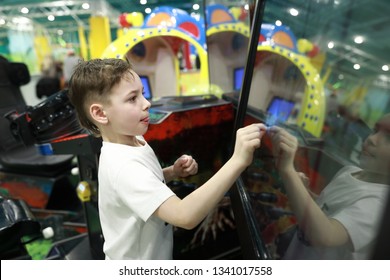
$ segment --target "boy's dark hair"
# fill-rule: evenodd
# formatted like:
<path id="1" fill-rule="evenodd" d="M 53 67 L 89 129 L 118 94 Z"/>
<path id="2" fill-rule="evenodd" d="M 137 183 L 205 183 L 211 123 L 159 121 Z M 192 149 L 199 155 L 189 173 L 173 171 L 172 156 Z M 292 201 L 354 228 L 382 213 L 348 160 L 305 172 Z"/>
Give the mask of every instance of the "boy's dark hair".
<path id="1" fill-rule="evenodd" d="M 80 61 L 78 65 L 75 68 L 69 84 L 69 98 L 76 110 L 80 124 L 85 128 L 92 132 L 96 136 L 101 136 L 99 129 L 91 120 L 88 107 L 91 102 L 109 103 L 109 98 L 112 88 L 120 82 L 122 78 L 128 74 L 132 75 L 131 71 L 132 67 L 130 63 L 121 59 L 93 59 L 89 61 Z"/>

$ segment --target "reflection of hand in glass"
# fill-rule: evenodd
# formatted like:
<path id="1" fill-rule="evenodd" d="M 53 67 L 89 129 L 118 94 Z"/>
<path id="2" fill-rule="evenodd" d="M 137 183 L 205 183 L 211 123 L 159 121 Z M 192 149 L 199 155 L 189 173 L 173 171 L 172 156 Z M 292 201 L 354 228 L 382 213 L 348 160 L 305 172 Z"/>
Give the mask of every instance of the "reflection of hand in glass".
<path id="1" fill-rule="evenodd" d="M 191 246 L 194 247 L 198 245 L 202 245 L 212 236 L 213 240 L 217 240 L 217 235 L 219 231 L 224 232 L 227 228 L 234 229 L 235 227 L 232 210 L 230 206 L 230 199 L 226 196 L 219 204 L 204 220 L 196 231 L 190 243 Z"/>
<path id="2" fill-rule="evenodd" d="M 318 198 L 318 194 L 317 194 L 310 189 L 310 180 L 308 176 L 304 173 L 302 172 L 298 172 L 297 171 L 298 175 L 302 181 L 304 186 L 305 186 L 307 190 L 313 199 L 317 199 Z"/>
<path id="3" fill-rule="evenodd" d="M 298 174 L 302 181 L 305 187 L 307 188 L 309 187 L 309 183 L 310 183 L 309 179 L 306 174 L 302 172 L 298 172 Z"/>

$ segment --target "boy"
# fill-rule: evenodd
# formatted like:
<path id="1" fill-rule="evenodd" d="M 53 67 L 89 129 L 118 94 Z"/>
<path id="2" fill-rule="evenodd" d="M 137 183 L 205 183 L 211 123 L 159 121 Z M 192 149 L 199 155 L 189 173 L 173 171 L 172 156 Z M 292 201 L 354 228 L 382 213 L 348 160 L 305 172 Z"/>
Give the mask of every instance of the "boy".
<path id="1" fill-rule="evenodd" d="M 187 155 L 182 156 L 171 166 L 162 170 L 152 149 L 142 137 L 148 129 L 150 103 L 142 96 L 143 88 L 139 77 L 132 69 L 129 63 L 119 59 L 96 59 L 86 62 L 80 62 L 75 68 L 69 88 L 70 98 L 77 112 L 81 125 L 104 139 L 100 155 L 98 176 L 99 180 L 99 214 L 105 242 L 103 249 L 107 259 L 172 259 L 172 225 L 190 230 L 198 225 L 222 198 L 243 170 L 251 163 L 254 150 L 259 147 L 266 128 L 263 124 L 256 124 L 240 129 L 237 133 L 234 153 L 230 159 L 209 181 L 181 200 L 167 187 L 165 183 L 176 177 L 184 177 L 196 174 L 198 169 L 196 161 Z"/>
<path id="2" fill-rule="evenodd" d="M 360 159 L 361 167 L 348 166 L 341 169 L 315 200 L 306 189 L 300 175 L 294 168 L 294 158 L 297 147 L 297 139 L 286 131 L 278 127 L 272 127 L 270 131 L 274 155 L 277 160 L 277 167 L 284 182 L 291 207 L 298 220 L 298 230 L 285 254 L 284 259 L 366 259 L 370 258 L 384 207 L 386 204 L 389 180 L 390 160 L 390 114 L 386 114 L 376 123 L 374 131 L 364 142 Z"/>

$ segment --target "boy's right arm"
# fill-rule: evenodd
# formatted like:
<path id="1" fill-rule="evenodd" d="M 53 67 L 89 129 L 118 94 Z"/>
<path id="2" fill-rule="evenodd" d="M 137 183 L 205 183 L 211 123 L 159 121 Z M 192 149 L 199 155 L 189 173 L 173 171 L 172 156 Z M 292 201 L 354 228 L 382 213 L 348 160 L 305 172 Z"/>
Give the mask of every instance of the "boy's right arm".
<path id="1" fill-rule="evenodd" d="M 233 155 L 219 171 L 203 185 L 181 200 L 176 196 L 169 197 L 153 214 L 170 224 L 187 229 L 191 229 L 198 225 L 217 204 L 223 197 L 239 176 L 252 161 L 254 151 L 260 147 L 261 139 L 265 133 L 266 129 L 265 125 L 261 124 L 252 124 L 237 131 L 236 141 Z"/>

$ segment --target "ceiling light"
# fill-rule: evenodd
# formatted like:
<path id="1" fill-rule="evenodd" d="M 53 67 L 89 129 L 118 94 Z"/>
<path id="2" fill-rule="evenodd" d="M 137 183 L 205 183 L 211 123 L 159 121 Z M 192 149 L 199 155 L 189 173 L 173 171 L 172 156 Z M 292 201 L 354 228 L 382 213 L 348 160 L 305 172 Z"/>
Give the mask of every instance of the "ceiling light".
<path id="1" fill-rule="evenodd" d="M 383 71 L 389 71 L 389 66 L 387 65 L 383 65 L 382 68 Z"/>
<path id="2" fill-rule="evenodd" d="M 356 65 L 355 63 L 353 67 L 355 70 L 359 70 L 360 69 L 360 65 L 356 63 Z"/>
<path id="3" fill-rule="evenodd" d="M 6 23 L 5 19 L 1 18 L 0 21 L 0 25 L 4 25 Z"/>
<path id="4" fill-rule="evenodd" d="M 29 13 L 29 9 L 27 7 L 23 7 L 20 11 L 22 12 L 20 13 L 27 14 Z"/>
<path id="5" fill-rule="evenodd" d="M 150 14 L 151 12 L 151 8 L 146 8 L 145 11 L 146 14 Z"/>
<path id="6" fill-rule="evenodd" d="M 140 4 L 143 5 L 147 4 L 147 0 L 140 0 Z"/>
<path id="7" fill-rule="evenodd" d="M 54 15 L 49 15 L 48 18 L 49 21 L 54 21 L 55 19 Z"/>
<path id="8" fill-rule="evenodd" d="M 60 36 L 64 35 L 62 34 L 64 33 L 62 29 L 58 29 L 57 32 L 58 35 Z"/>
<path id="9" fill-rule="evenodd" d="M 298 16 L 299 15 L 299 11 L 297 9 L 293 8 L 292 7 L 289 11 L 289 13 L 293 16 Z"/>
<path id="10" fill-rule="evenodd" d="M 194 9 L 192 10 L 199 10 L 200 7 L 199 4 L 194 4 L 192 8 Z"/>
<path id="11" fill-rule="evenodd" d="M 276 20 L 275 23 L 276 26 L 281 26 L 282 24 L 283 23 L 279 20 Z"/>
<path id="12" fill-rule="evenodd" d="M 354 38 L 354 42 L 357 44 L 360 44 L 364 42 L 364 38 L 361 36 L 357 36 Z"/>
<path id="13" fill-rule="evenodd" d="M 344 75 L 343 74 L 339 74 L 338 77 L 341 81 L 342 80 L 344 79 Z"/>
<path id="14" fill-rule="evenodd" d="M 195 12 L 193 12 L 190 14 L 191 16 L 192 17 L 199 21 L 200 19 L 200 14 Z"/>
<path id="15" fill-rule="evenodd" d="M 82 7 L 84 10 L 88 10 L 90 7 L 89 3 L 84 3 L 83 2 Z"/>
<path id="16" fill-rule="evenodd" d="M 334 43 L 335 42 L 331 41 L 327 43 L 329 44 L 327 45 L 329 49 L 330 49 L 334 48 Z"/>
<path id="17" fill-rule="evenodd" d="M 30 23 L 30 20 L 28 18 L 24 17 L 15 17 L 13 18 L 12 19 L 12 23 L 17 24 L 26 25 Z"/>

